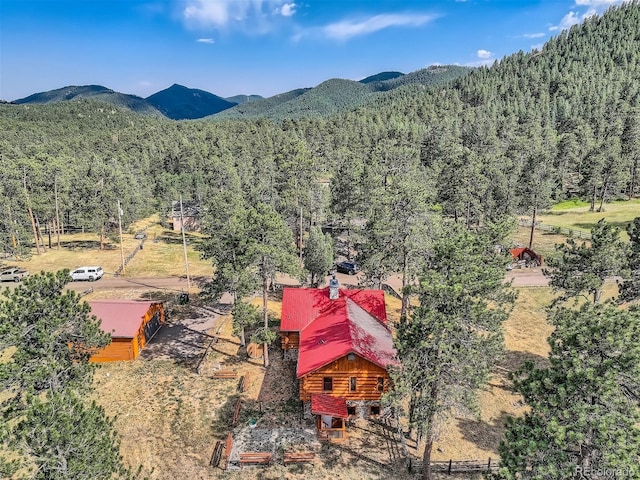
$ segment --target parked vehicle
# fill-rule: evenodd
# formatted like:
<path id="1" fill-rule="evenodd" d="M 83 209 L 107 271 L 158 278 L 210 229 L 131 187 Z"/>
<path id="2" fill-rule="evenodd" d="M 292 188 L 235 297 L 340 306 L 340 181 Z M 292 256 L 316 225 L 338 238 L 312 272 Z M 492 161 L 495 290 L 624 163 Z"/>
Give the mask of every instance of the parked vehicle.
<path id="1" fill-rule="evenodd" d="M 20 282 L 21 280 L 29 275 L 29 271 L 16 268 L 11 268 L 0 272 L 0 281 L 9 281 Z"/>
<path id="2" fill-rule="evenodd" d="M 350 275 L 354 275 L 359 272 L 359 268 L 356 263 L 347 261 L 345 261 L 336 264 L 336 271 L 340 273 L 345 273 Z"/>
<path id="3" fill-rule="evenodd" d="M 72 281 L 94 281 L 99 279 L 103 276 L 104 272 L 101 266 L 85 266 L 84 267 L 80 267 L 70 272 L 70 274 Z"/>

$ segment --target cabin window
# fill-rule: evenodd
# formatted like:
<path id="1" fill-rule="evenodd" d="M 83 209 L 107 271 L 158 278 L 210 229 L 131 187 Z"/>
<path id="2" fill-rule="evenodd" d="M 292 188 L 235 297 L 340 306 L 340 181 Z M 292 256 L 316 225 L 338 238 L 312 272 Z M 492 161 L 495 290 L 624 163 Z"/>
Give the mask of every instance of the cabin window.
<path id="1" fill-rule="evenodd" d="M 347 406 L 347 412 L 349 416 L 355 416 L 356 414 L 356 407 L 354 406 Z"/>
<path id="2" fill-rule="evenodd" d="M 357 377 L 350 377 L 349 380 L 349 391 L 351 392 L 355 392 L 357 389 Z"/>
<path id="3" fill-rule="evenodd" d="M 332 377 L 323 377 L 323 390 L 326 391 L 332 391 L 333 389 L 333 381 Z"/>
<path id="4" fill-rule="evenodd" d="M 356 357 L 355 354 L 351 353 L 347 356 L 347 359 L 350 361 L 354 361 Z"/>
<path id="5" fill-rule="evenodd" d="M 376 416 L 380 415 L 380 406 L 373 405 L 371 406 L 370 407 L 370 415 L 372 416 Z"/>
<path id="6" fill-rule="evenodd" d="M 377 391 L 379 392 L 383 392 L 384 390 L 384 378 L 382 377 L 378 377 L 377 380 Z"/>

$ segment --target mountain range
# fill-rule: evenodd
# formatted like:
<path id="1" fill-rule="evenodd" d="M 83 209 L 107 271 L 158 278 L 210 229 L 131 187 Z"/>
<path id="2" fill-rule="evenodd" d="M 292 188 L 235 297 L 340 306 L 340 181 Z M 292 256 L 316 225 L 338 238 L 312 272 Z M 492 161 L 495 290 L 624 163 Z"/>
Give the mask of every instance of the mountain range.
<path id="1" fill-rule="evenodd" d="M 261 117 L 275 119 L 305 117 L 320 117 L 334 114 L 340 111 L 357 107 L 380 93 L 411 85 L 426 86 L 445 83 L 468 73 L 473 69 L 466 67 L 445 65 L 430 67 L 406 74 L 399 72 L 382 72 L 358 81 L 339 79 L 330 79 L 313 88 L 301 88 L 266 98 L 256 95 L 240 95 L 224 98 L 203 90 L 189 88 L 177 84 L 144 98 L 134 95 L 117 92 L 101 85 L 71 86 L 34 94 L 14 101 L 15 104 L 39 104 L 63 102 L 89 98 L 144 114 L 161 115 L 174 120 L 188 120 L 213 116 L 217 118 L 256 118 Z"/>

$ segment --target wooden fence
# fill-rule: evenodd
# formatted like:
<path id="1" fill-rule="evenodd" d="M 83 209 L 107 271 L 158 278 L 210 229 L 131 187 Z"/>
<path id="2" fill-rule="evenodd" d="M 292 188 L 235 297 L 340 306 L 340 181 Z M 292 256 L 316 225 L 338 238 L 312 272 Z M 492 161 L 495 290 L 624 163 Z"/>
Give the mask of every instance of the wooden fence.
<path id="1" fill-rule="evenodd" d="M 535 229 L 550 233 L 567 236 L 567 237 L 584 239 L 587 240 L 591 240 L 591 233 L 576 229 L 572 229 L 565 227 L 561 227 L 544 224 L 540 222 L 536 222 Z M 531 228 L 531 220 L 521 219 L 518 222 L 519 226 Z"/>
<path id="2" fill-rule="evenodd" d="M 450 475 L 460 473 L 483 473 L 498 472 L 498 464 L 489 457 L 488 461 L 472 460 L 460 460 L 438 461 L 431 461 L 431 467 L 433 472 L 437 472 L 446 473 Z M 417 473 L 422 472 L 423 462 L 409 457 L 408 468 L 410 473 Z"/>

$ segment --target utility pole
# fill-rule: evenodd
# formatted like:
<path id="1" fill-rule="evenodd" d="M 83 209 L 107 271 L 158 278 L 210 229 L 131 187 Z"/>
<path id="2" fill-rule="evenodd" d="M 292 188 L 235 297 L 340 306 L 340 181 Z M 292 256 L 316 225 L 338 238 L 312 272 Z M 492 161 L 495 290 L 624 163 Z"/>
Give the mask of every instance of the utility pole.
<path id="1" fill-rule="evenodd" d="M 190 279 L 188 261 L 187 252 L 185 231 L 184 224 L 184 216 L 183 207 L 182 194 L 180 194 L 180 216 L 181 230 L 183 243 L 183 247 L 185 267 L 186 274 L 187 280 L 187 294 L 190 294 Z"/>
<path id="2" fill-rule="evenodd" d="M 54 178 L 54 184 L 55 206 L 55 214 L 56 218 L 55 220 L 57 239 L 57 249 L 60 250 L 60 223 L 59 206 L 58 199 L 57 178 L 57 174 Z"/>
<path id="3" fill-rule="evenodd" d="M 29 216 L 31 221 L 32 229 L 34 237 L 34 241 L 37 255 L 40 255 L 40 251 L 38 235 L 34 218 L 33 211 L 32 211 L 30 198 L 28 192 L 26 180 L 26 168 L 23 170 L 24 174 L 23 179 L 24 193 L 27 205 Z"/>
<path id="4" fill-rule="evenodd" d="M 121 220 L 123 213 L 123 209 L 122 211 L 120 201 L 119 199 L 117 205 L 118 209 L 119 229 L 120 244 L 121 258 L 122 273 L 124 276 L 125 272 L 125 263 L 123 246 L 122 227 Z"/>
<path id="5" fill-rule="evenodd" d="M 299 257 L 300 265 L 302 266 L 304 265 L 303 256 L 303 225 L 302 206 L 300 206 L 299 213 Z"/>

